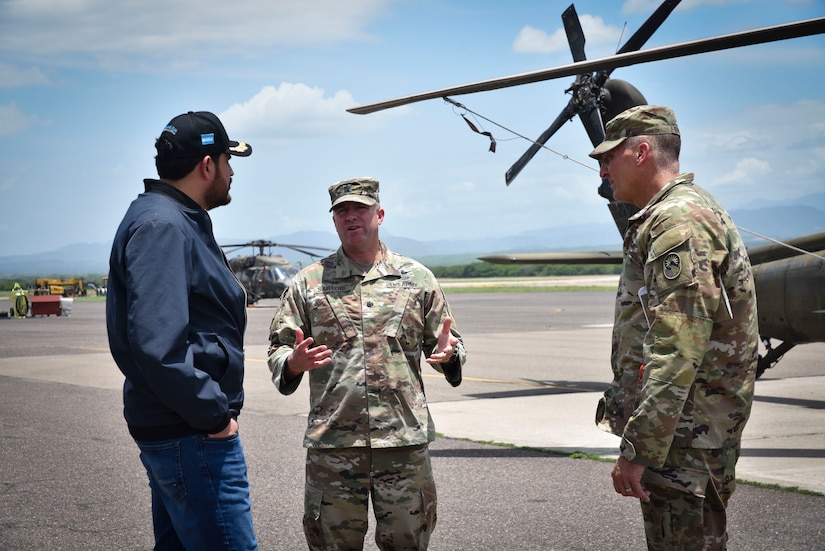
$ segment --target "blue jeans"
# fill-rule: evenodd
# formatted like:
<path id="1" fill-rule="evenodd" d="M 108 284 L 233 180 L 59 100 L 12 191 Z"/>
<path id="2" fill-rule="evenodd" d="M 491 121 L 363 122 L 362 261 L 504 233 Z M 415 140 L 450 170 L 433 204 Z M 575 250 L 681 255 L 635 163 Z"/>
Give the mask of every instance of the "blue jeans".
<path id="1" fill-rule="evenodd" d="M 154 442 L 138 441 L 141 461 L 146 468 L 152 493 L 152 510 L 156 550 L 195 550 L 199 551 L 220 550 L 257 550 L 257 544 L 253 528 L 247 469 L 240 438 L 237 433 L 229 438 L 211 438 L 204 436 L 192 436 Z"/>

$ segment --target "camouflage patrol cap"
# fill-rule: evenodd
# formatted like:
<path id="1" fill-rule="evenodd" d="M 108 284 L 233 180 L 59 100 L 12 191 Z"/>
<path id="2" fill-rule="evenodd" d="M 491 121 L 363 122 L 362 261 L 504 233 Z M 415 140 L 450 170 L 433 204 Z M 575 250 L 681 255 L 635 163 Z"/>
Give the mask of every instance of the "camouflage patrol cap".
<path id="1" fill-rule="evenodd" d="M 631 107 L 619 114 L 607 123 L 605 130 L 605 138 L 588 156 L 598 160 L 604 154 L 623 143 L 627 138 L 633 136 L 671 134 L 679 135 L 679 131 L 673 111 L 668 107 L 645 105 Z"/>
<path id="2" fill-rule="evenodd" d="M 332 204 L 330 211 L 338 204 L 349 201 L 361 203 L 367 205 L 374 205 L 379 203 L 379 181 L 370 177 L 359 177 L 340 181 L 329 187 L 329 192 Z"/>

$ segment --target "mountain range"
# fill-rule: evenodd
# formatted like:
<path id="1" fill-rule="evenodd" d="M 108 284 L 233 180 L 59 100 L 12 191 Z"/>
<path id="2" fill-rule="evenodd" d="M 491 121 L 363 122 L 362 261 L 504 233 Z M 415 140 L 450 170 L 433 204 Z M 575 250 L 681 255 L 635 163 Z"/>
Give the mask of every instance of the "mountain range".
<path id="1" fill-rule="evenodd" d="M 478 256 L 507 252 L 567 251 L 578 250 L 621 250 L 621 240 L 614 224 L 608 221 L 597 224 L 556 226 L 509 235 L 479 237 L 478 239 L 423 241 L 382 232 L 382 238 L 392 250 L 417 259 L 428 266 L 447 266 L 476 262 Z M 756 246 L 767 242 L 746 231 L 751 230 L 775 239 L 786 240 L 798 236 L 825 231 L 825 192 L 789 201 L 773 201 L 769 207 L 761 201 L 758 208 L 742 208 L 730 212 L 748 246 Z M 33 254 L 0 257 L 0 278 L 74 276 L 107 273 L 111 241 L 95 243 L 77 243 L 51 251 Z M 286 235 L 265 237 L 253 236 L 219 239 L 219 243 L 245 243 L 253 240 L 264 239 L 281 244 L 293 244 L 334 249 L 339 245 L 338 237 L 331 231 L 305 231 Z M 280 254 L 294 263 L 306 264 L 313 259 L 307 255 L 285 247 L 276 247 L 264 253 Z M 227 256 L 259 254 L 255 248 L 246 247 L 237 250 L 227 249 Z"/>

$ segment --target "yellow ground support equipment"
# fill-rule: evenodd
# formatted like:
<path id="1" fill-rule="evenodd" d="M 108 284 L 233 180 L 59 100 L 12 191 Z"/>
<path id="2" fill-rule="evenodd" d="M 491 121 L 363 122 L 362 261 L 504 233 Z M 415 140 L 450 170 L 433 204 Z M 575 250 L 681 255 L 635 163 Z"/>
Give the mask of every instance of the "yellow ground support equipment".
<path id="1" fill-rule="evenodd" d="M 16 282 L 12 290 L 13 301 L 13 305 L 10 311 L 10 316 L 17 318 L 26 318 L 29 312 L 30 304 L 27 290 L 22 288 L 19 283 Z"/>

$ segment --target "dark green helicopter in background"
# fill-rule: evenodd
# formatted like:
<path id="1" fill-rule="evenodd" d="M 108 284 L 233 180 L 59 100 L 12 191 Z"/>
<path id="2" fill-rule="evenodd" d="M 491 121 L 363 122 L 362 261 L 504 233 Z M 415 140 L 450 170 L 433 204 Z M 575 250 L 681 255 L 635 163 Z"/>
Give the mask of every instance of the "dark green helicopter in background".
<path id="1" fill-rule="evenodd" d="M 269 298 L 279 299 L 297 273 L 299 268 L 281 255 L 272 253 L 272 248 L 281 247 L 291 249 L 305 254 L 314 259 L 322 255 L 309 250 L 329 252 L 333 250 L 327 248 L 277 243 L 272 241 L 264 240 L 255 240 L 246 243 L 222 245 L 224 252 L 227 256 L 231 253 L 244 248 L 250 247 L 257 250 L 258 254 L 236 256 L 228 260 L 230 267 L 247 292 L 247 303 L 251 305 L 262 299 Z"/>
<path id="2" fill-rule="evenodd" d="M 555 120 L 531 145 L 506 173 L 505 182 L 509 186 L 530 160 L 561 127 L 575 116 L 579 117 L 594 147 L 604 139 L 604 123 L 627 108 L 648 103 L 640 92 L 629 83 L 610 78 L 611 71 L 620 67 L 825 33 L 825 17 L 818 18 L 644 50 L 639 50 L 682 0 L 665 0 L 614 56 L 588 61 L 584 53 L 585 37 L 573 4 L 563 12 L 562 19 L 574 62 L 567 65 L 493 79 L 411 95 L 351 108 L 349 113 L 366 114 L 438 97 L 457 106 L 464 107 L 448 97 L 523 85 L 557 78 L 575 76 L 575 81 L 566 91 L 572 98 Z M 753 266 L 757 294 L 760 336 L 766 350 L 759 360 L 757 376 L 777 363 L 785 353 L 800 343 L 825 342 L 825 231 L 800 237 L 784 243 L 778 242 L 747 249 Z M 484 261 L 501 264 L 622 264 L 622 251 L 603 252 L 498 254 L 482 257 Z M 608 207 L 621 235 L 626 231 L 629 217 L 639 210 L 635 205 L 614 201 L 608 181 L 603 180 L 597 192 L 608 201 Z"/>

